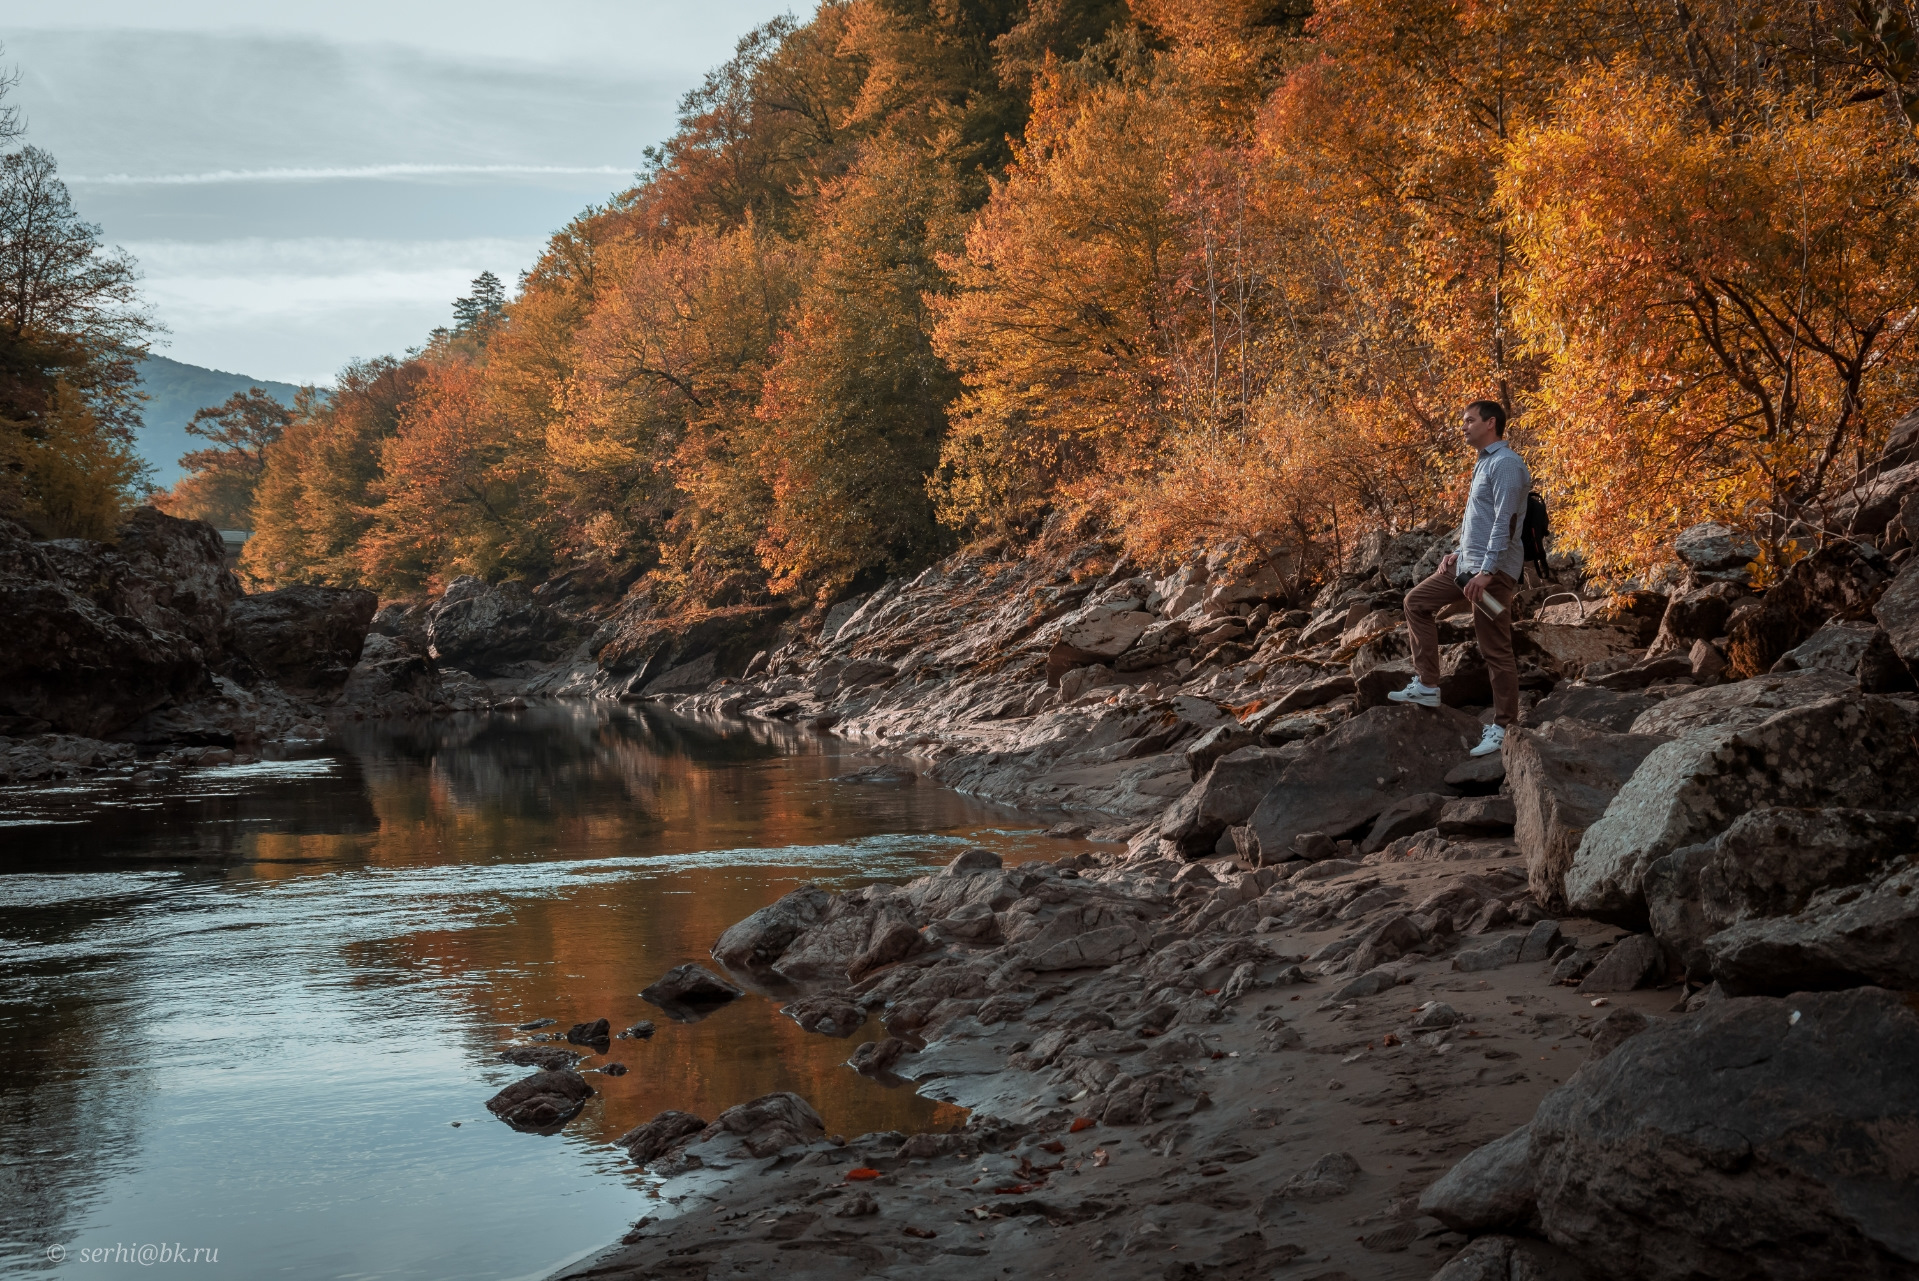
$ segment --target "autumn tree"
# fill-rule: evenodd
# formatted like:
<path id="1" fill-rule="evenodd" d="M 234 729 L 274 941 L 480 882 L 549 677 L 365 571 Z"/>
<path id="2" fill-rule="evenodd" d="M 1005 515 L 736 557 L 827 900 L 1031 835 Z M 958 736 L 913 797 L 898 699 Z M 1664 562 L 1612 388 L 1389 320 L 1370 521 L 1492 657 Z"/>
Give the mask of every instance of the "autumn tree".
<path id="1" fill-rule="evenodd" d="M 1503 180 L 1503 194 L 1525 261 L 1519 318 L 1547 369 L 1538 399 L 1549 465 L 1566 486 L 1565 528 L 1616 568 L 1650 561 L 1678 528 L 1711 517 L 1786 537 L 1798 522 L 1809 542 L 1820 524 L 1821 500 L 1850 480 L 1919 391 L 1909 326 L 1919 304 L 1919 216 L 1914 203 L 1912 143 L 1906 121 L 1848 93 L 1764 90 L 1720 97 L 1709 113 L 1696 89 L 1629 68 L 1590 74 L 1569 86 L 1552 117 L 1519 136 Z"/>
<path id="2" fill-rule="evenodd" d="M 273 586 L 302 581 L 351 586 L 363 581 L 358 545 L 374 525 L 382 443 L 398 429 L 404 410 L 427 374 L 421 362 L 382 358 L 348 364 L 328 395 L 302 394 L 295 403 L 292 422 L 265 451 L 265 466 L 254 495 L 255 534 L 242 551 L 241 572 L 256 584 Z"/>
<path id="3" fill-rule="evenodd" d="M 758 416 L 766 426 L 757 457 L 772 494 L 759 554 L 778 590 L 810 584 L 845 585 L 867 571 L 896 572 L 925 564 L 944 543 L 927 491 L 957 384 L 932 347 L 933 316 L 928 301 L 950 287 L 938 259 L 959 246 L 958 185 L 942 165 L 906 147 L 875 144 L 850 174 L 823 193 L 811 267 L 792 323 L 766 381 Z"/>
<path id="4" fill-rule="evenodd" d="M 233 394 L 225 403 L 196 410 L 185 430 L 211 442 L 212 447 L 191 451 L 178 460 L 188 474 L 167 492 L 154 496 L 154 504 L 173 516 L 206 521 L 222 529 L 252 530 L 254 492 L 265 470 L 267 449 L 276 442 L 293 420 L 292 411 L 258 387 Z"/>
<path id="5" fill-rule="evenodd" d="M 98 227 L 80 218 L 50 154 L 31 146 L 0 156 L 0 516 L 19 520 L 46 536 L 105 537 L 114 526 L 143 470 L 131 447 L 138 416 L 137 363 L 156 327 L 138 301 L 135 264 L 124 252 L 104 247 Z M 0 117 L 0 136 L 13 126 L 13 117 Z"/>

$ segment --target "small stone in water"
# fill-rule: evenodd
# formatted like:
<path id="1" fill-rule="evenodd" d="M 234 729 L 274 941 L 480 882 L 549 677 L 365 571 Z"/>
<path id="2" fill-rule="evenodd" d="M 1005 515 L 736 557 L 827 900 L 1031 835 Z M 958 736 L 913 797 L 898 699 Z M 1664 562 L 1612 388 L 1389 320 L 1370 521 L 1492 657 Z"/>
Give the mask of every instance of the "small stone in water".
<path id="1" fill-rule="evenodd" d="M 643 1020 L 622 1031 L 619 1036 L 624 1039 L 643 1039 L 650 1038 L 656 1032 L 656 1025 L 651 1021 Z"/>
<path id="2" fill-rule="evenodd" d="M 526 1031 L 531 1031 L 556 1024 L 557 1020 L 552 1018 L 543 1018 L 515 1025 L 515 1030 Z"/>

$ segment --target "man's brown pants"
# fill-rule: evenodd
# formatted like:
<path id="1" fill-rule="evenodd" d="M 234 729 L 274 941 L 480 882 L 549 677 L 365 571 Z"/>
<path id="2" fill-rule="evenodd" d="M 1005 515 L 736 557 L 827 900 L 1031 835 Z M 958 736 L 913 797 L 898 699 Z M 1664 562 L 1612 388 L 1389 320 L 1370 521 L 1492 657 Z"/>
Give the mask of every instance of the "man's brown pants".
<path id="1" fill-rule="evenodd" d="M 1497 618 L 1478 606 L 1471 610 L 1478 644 L 1487 667 L 1494 698 L 1496 724 L 1511 728 L 1518 720 L 1518 673 L 1513 645 L 1511 604 L 1516 590 L 1515 580 L 1501 572 L 1494 572 L 1486 592 L 1506 608 Z M 1415 673 L 1426 686 L 1438 687 L 1441 674 L 1436 617 L 1441 610 L 1464 599 L 1464 594 L 1452 576 L 1439 571 L 1409 590 L 1404 601 Z"/>

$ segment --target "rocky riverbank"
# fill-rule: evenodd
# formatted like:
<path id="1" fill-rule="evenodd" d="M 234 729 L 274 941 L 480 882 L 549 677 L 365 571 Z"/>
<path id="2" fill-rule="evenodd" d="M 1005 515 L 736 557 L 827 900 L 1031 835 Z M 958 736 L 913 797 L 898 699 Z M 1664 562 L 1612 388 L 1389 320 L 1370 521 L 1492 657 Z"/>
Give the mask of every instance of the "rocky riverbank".
<path id="1" fill-rule="evenodd" d="M 596 640 L 615 658 L 571 667 L 557 681 L 666 702 L 686 713 L 787 719 L 868 743 L 948 785 L 1066 813 L 1061 828 L 1115 840 L 1114 852 L 1010 869 L 978 850 L 934 877 L 837 896 L 808 886 L 726 932 L 713 955 L 740 980 L 783 992 L 802 1026 L 837 1035 L 878 1013 L 889 1035 L 851 1050 L 850 1066 L 972 1109 L 955 1134 L 827 1136 L 802 1098 L 769 1095 L 708 1120 L 669 1112 L 620 1141 L 661 1179 L 658 1205 L 622 1243 L 564 1277 L 862 1274 L 1381 1278 L 1911 1277 L 1919 1274 L 1919 1117 L 1915 799 L 1919 797 L 1918 469 L 1908 428 L 1852 505 L 1848 526 L 1762 592 L 1750 577 L 1757 548 L 1717 525 L 1687 530 L 1666 578 L 1614 594 L 1591 590 L 1571 563 L 1517 601 L 1526 719 L 1497 758 L 1467 758 L 1489 698 L 1464 625 L 1450 624 L 1440 711 L 1386 704 L 1408 673 L 1399 597 L 1450 545 L 1434 530 L 1368 538 L 1309 600 L 1283 564 L 1246 565 L 1225 551 L 1156 576 L 1058 528 L 1018 559 L 966 554 L 827 612 L 767 621 L 768 644 L 722 656 L 679 625 L 613 618 Z"/>
<path id="2" fill-rule="evenodd" d="M 981 850 L 933 878 L 839 895 L 808 886 L 726 932 L 713 955 L 740 982 L 780 994 L 802 1027 L 839 1036 L 878 1014 L 889 1035 L 852 1048 L 850 1064 L 972 1109 L 957 1134 L 826 1136 L 804 1099 L 769 1095 L 708 1119 L 667 1112 L 622 1143 L 664 1180 L 657 1212 L 575 1276 L 702 1276 L 763 1270 L 1118 1275 L 1509 1278 L 1902 1277 L 1919 1273 L 1919 1137 L 1915 798 L 1919 798 L 1919 420 L 1908 420 L 1875 470 L 1776 583 L 1754 581 L 1756 546 L 1718 525 L 1686 530 L 1664 574 L 1608 592 L 1566 560 L 1515 599 L 1525 718 L 1497 757 L 1469 759 L 1490 692 L 1464 619 L 1443 620 L 1442 709 L 1389 705 L 1410 672 L 1400 598 L 1451 546 L 1444 530 L 1369 535 L 1321 582 L 1231 546 L 1148 572 L 1091 532 L 1054 524 L 1031 546 L 968 552 L 829 608 L 741 605 L 663 618 L 643 588 L 563 578 L 536 588 L 459 579 L 437 600 L 377 605 L 369 593 L 306 586 L 243 597 L 209 528 L 138 511 L 113 544 L 43 543 L 0 529 L 0 590 L 20 638 L 0 670 L 0 730 L 11 779 L 234 760 L 317 737 L 329 717 L 432 714 L 572 696 L 654 701 L 688 715 L 781 721 L 854 740 L 940 783 L 1056 815 L 1060 830 L 1109 842 L 1109 853 L 1009 869 Z M 501 1110 L 564 1125 L 591 1088 L 563 1063 L 530 1080 Z"/>

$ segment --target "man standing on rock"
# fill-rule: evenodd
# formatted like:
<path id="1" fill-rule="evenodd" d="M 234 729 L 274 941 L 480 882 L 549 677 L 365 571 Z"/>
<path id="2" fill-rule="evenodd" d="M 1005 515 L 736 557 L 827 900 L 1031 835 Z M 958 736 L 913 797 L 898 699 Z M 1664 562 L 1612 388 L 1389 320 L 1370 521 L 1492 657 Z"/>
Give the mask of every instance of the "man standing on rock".
<path id="1" fill-rule="evenodd" d="M 1508 414 L 1500 403 L 1482 399 L 1467 406 L 1462 417 L 1464 439 L 1478 454 L 1460 534 L 1459 552 L 1445 556 L 1434 574 L 1408 591 L 1404 601 L 1415 676 L 1405 688 L 1387 694 L 1392 701 L 1438 708 L 1441 698 L 1436 614 L 1463 599 L 1471 603 L 1477 642 L 1487 667 L 1494 699 L 1495 719 L 1469 754 L 1477 758 L 1500 751 L 1506 732 L 1518 718 L 1518 673 L 1513 645 L 1511 603 L 1523 569 L 1524 551 L 1521 530 L 1532 480 L 1525 462 L 1503 441 Z"/>

